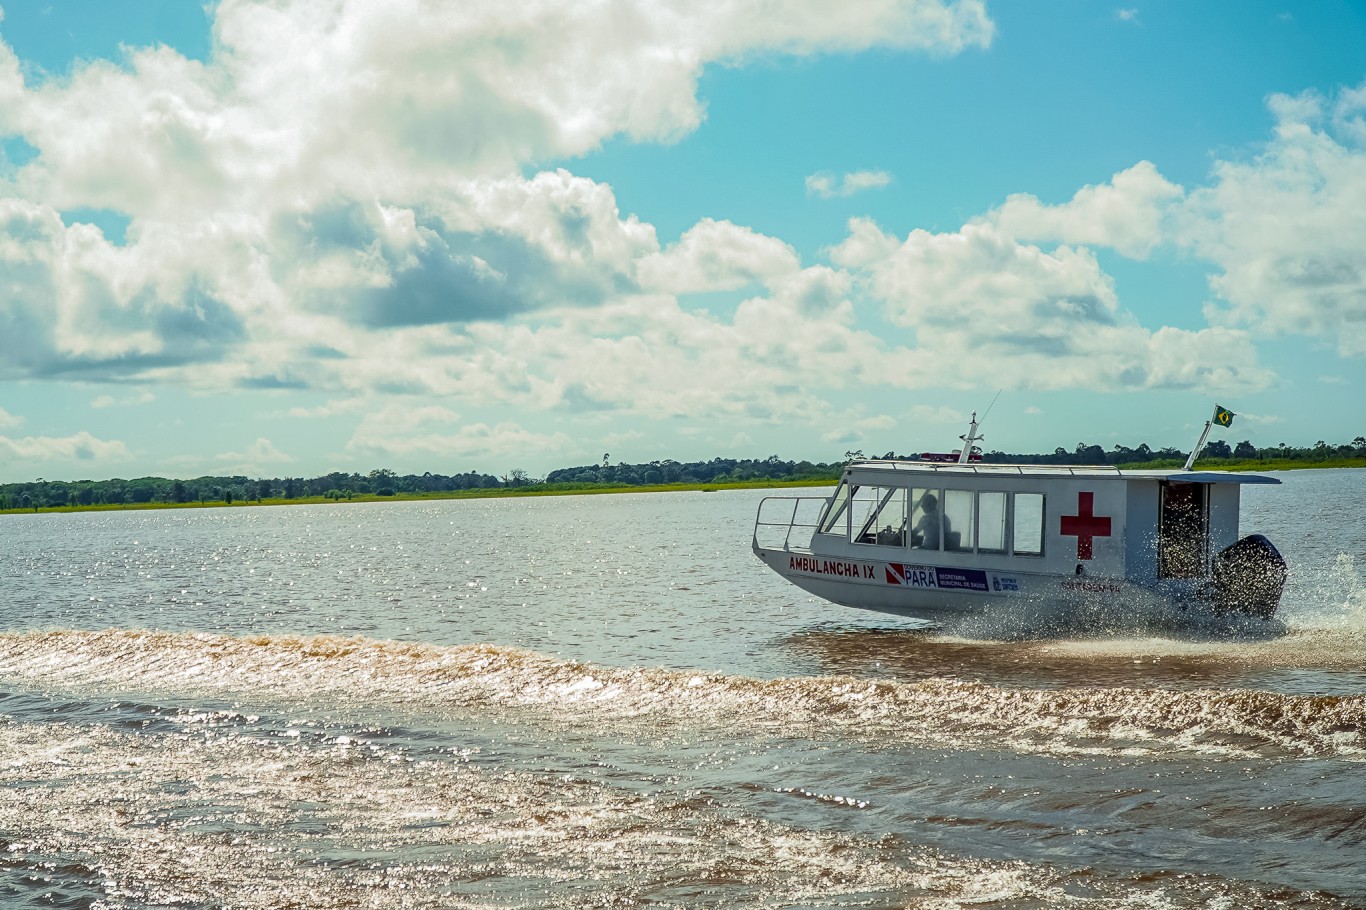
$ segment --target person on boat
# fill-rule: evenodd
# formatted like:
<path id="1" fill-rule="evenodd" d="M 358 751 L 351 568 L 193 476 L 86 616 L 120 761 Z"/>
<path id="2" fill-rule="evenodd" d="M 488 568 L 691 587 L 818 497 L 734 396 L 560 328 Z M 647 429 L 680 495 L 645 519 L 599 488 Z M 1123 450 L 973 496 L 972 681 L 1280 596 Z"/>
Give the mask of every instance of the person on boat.
<path id="1" fill-rule="evenodd" d="M 927 492 L 921 499 L 922 514 L 913 531 L 913 546 L 920 548 L 937 550 L 941 548 L 941 534 L 947 534 L 951 531 L 948 518 L 939 514 L 937 497 Z"/>

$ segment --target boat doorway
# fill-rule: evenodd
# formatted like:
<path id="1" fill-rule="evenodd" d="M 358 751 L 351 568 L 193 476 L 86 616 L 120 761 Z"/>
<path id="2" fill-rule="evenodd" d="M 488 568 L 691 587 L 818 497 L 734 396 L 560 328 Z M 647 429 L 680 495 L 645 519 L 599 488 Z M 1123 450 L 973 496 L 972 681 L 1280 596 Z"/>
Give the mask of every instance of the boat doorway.
<path id="1" fill-rule="evenodd" d="M 1208 488 L 1206 484 L 1189 483 L 1176 481 L 1163 481 L 1160 486 L 1161 496 L 1158 536 L 1159 578 L 1204 578 L 1208 573 L 1209 533 Z"/>

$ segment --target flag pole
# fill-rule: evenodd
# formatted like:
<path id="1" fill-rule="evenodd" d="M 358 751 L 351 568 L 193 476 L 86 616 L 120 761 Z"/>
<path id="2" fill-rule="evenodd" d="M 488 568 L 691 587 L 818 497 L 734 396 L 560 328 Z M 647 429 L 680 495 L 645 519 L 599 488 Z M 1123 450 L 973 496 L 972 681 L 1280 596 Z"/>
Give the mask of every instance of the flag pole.
<path id="1" fill-rule="evenodd" d="M 1182 470 L 1185 471 L 1190 471 L 1199 453 L 1203 450 L 1212 426 L 1212 420 L 1207 420 L 1198 442 L 1188 457 Z"/>

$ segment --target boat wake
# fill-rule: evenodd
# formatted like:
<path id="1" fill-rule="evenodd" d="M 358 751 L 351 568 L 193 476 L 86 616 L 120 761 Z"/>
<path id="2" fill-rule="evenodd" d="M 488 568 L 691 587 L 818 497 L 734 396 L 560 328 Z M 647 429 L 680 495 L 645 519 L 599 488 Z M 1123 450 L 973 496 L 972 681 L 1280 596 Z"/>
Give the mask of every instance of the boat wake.
<path id="1" fill-rule="evenodd" d="M 1024 687 L 963 678 L 941 660 L 942 675 L 903 681 L 846 675 L 769 679 L 662 669 L 593 666 L 514 648 L 480 645 L 445 647 L 357 638 L 214 635 L 121 630 L 63 631 L 0 634 L 0 681 L 32 691 L 74 691 L 129 698 L 222 699 L 236 706 L 298 702 L 380 706 L 442 716 L 533 721 L 541 726 L 617 730 L 625 735 L 688 736 L 725 730 L 752 736 L 836 737 L 877 744 L 915 743 L 958 749 L 988 748 L 1052 754 L 1211 754 L 1286 759 L 1321 756 L 1366 761 L 1366 695 L 1324 696 L 1244 689 L 1172 688 L 1148 685 Z M 1084 668 L 1083 645 L 1061 645 L 1050 659 Z M 1289 652 L 1308 659 L 1307 647 Z"/>
<path id="2" fill-rule="evenodd" d="M 1034 611 L 1027 602 L 1010 611 L 976 613 L 939 620 L 934 625 L 939 631 L 966 638 L 996 641 L 1015 641 L 1163 636 L 1186 640 L 1270 640 L 1285 635 L 1291 627 L 1280 617 L 1265 619 L 1240 613 L 1217 614 L 1201 607 L 1184 608 L 1176 605 L 1155 606 L 1150 602 L 1127 602 L 1122 599 L 1112 603 L 1083 605 L 1070 612 L 1059 613 L 1042 606 Z"/>

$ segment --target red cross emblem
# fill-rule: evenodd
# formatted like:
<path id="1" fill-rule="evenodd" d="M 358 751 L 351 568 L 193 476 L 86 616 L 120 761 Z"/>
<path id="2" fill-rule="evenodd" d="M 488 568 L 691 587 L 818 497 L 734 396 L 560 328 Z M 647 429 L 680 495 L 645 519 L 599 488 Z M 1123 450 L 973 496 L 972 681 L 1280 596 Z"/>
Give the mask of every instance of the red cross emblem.
<path id="1" fill-rule="evenodd" d="M 1093 556 L 1093 538 L 1099 536 L 1111 536 L 1111 518 L 1106 516 L 1097 516 L 1093 514 L 1094 492 L 1078 492 L 1078 514 L 1071 516 L 1060 516 L 1061 522 L 1060 534 L 1077 537 L 1077 555 L 1079 560 L 1091 560 Z"/>

